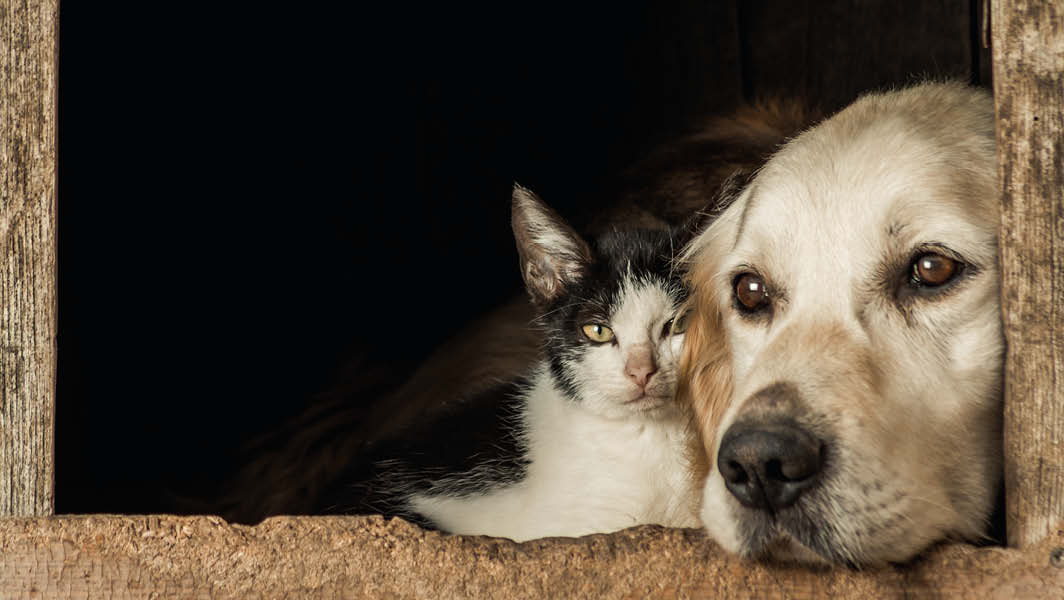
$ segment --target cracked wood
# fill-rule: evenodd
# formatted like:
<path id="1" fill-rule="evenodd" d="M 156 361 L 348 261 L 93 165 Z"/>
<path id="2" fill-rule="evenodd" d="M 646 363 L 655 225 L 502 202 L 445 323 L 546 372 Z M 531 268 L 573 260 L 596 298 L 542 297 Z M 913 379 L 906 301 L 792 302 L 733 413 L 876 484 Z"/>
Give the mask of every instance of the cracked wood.
<path id="1" fill-rule="evenodd" d="M 53 423 L 54 417 L 56 306 L 56 79 L 58 11 L 57 0 L 0 0 L 0 312 L 0 515 L 26 516 L 51 514 L 53 507 Z"/>

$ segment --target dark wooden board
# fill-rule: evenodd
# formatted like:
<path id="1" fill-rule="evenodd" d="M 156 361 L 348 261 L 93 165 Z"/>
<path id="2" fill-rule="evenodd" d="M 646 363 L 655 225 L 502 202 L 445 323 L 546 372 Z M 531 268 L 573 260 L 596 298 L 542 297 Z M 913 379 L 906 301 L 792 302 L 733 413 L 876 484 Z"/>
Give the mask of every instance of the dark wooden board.
<path id="1" fill-rule="evenodd" d="M 1002 309 L 1008 349 L 1005 366 L 1005 475 L 1008 544 L 1022 547 L 1042 539 L 1064 514 L 1064 9 L 1058 0 L 1030 0 L 1022 3 L 992 2 L 994 73 L 1000 184 L 1002 191 L 1001 231 Z"/>

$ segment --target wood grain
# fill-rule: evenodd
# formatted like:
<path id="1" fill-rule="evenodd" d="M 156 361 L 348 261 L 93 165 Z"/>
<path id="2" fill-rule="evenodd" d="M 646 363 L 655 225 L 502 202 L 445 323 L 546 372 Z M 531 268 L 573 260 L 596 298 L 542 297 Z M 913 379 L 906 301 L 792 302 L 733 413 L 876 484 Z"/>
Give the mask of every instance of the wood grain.
<path id="1" fill-rule="evenodd" d="M 0 0 L 0 311 L 0 509 L 0 515 L 48 515 L 53 511 L 53 434 L 56 355 L 56 80 L 58 8 L 56 0 Z"/>
<path id="2" fill-rule="evenodd" d="M 1010 545 L 1022 547 L 1042 539 L 1064 515 L 1064 146 L 1064 8 L 1058 0 L 1032 0 L 992 3 L 994 74 L 1000 185 L 1002 190 L 1001 249 L 1003 320 L 1007 343 L 1004 433 L 1007 534 Z"/>
<path id="3" fill-rule="evenodd" d="M 451 536 L 424 531 L 400 520 L 386 521 L 379 517 L 276 517 L 256 527 L 233 526 L 216 517 L 89 516 L 0 519 L 0 595 L 7 599 L 52 598 L 421 598 L 818 598 L 1064 598 L 1064 570 L 1051 558 L 1054 549 L 1064 544 L 1064 531 L 1024 551 L 954 545 L 937 547 L 911 566 L 861 571 L 846 569 L 820 570 L 746 562 L 723 552 L 699 531 L 644 526 L 612 534 L 538 540 L 519 544 L 503 539 Z"/>

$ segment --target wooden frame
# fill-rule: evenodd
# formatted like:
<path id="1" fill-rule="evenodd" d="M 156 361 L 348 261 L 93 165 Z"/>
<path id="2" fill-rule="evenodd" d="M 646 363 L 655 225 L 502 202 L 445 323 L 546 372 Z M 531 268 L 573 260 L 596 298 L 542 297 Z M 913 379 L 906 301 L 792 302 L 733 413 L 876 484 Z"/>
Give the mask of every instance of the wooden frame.
<path id="1" fill-rule="evenodd" d="M 1059 533 L 1024 551 L 954 545 L 939 548 L 913 566 L 870 571 L 820 570 L 746 562 L 722 552 L 698 531 L 645 526 L 609 535 L 537 540 L 519 544 L 504 539 L 452 536 L 425 531 L 399 520 L 386 521 L 378 517 L 274 517 L 255 527 L 232 526 L 215 517 L 90 516 L 0 520 L 0 591 L 18 590 L 14 598 L 170 598 L 411 598 L 829 598 L 1047 598 L 1064 596 L 1064 569 L 1051 565 L 1048 555 L 1064 541 Z"/>
<path id="2" fill-rule="evenodd" d="M 58 0 L 25 2 L 0 2 L 0 312 L 0 515 L 47 515 L 53 513 L 53 438 L 56 350 L 56 120 L 57 113 Z"/>
<path id="3" fill-rule="evenodd" d="M 1008 345 L 1005 394 L 1005 469 L 1010 549 L 943 546 L 910 567 L 867 572 L 809 570 L 744 563 L 722 553 L 697 532 L 644 527 L 607 536 L 525 543 L 443 536 L 375 518 L 274 518 L 254 528 L 231 526 L 214 517 L 49 517 L 53 508 L 53 435 L 56 314 L 56 130 L 57 0 L 0 0 L 0 443 L 0 516 L 0 578 L 0 589 L 17 597 L 106 595 L 119 598 L 165 595 L 208 597 L 298 594 L 316 597 L 403 595 L 574 595 L 814 597 L 839 592 L 866 597 L 935 594 L 985 598 L 997 592 L 1011 597 L 1064 595 L 1064 315 L 1064 185 L 1064 12 L 1054 0 L 992 1 L 991 14 L 1002 199 L 1001 238 L 1003 317 Z"/>
<path id="4" fill-rule="evenodd" d="M 1008 349 L 1005 372 L 1005 412 L 1004 429 L 1008 545 L 1023 547 L 1044 538 L 1064 517 L 1064 313 L 1064 139 L 1064 8 L 1050 0 L 1029 0 L 1025 2 L 993 2 L 991 12 L 1000 187 L 1002 191 L 1000 246 L 1003 320 Z"/>

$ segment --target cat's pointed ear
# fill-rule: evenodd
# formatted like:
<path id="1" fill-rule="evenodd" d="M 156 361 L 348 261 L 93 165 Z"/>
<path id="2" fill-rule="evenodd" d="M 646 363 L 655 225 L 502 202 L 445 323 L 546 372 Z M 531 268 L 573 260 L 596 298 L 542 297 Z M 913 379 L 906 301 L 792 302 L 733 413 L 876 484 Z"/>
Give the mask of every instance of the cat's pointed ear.
<path id="1" fill-rule="evenodd" d="M 552 209 L 530 190 L 515 183 L 512 195 L 512 225 L 520 260 L 521 273 L 528 291 L 534 303 L 541 306 L 556 298 L 565 287 L 583 277 L 592 261 L 590 248 L 584 240 Z"/>

